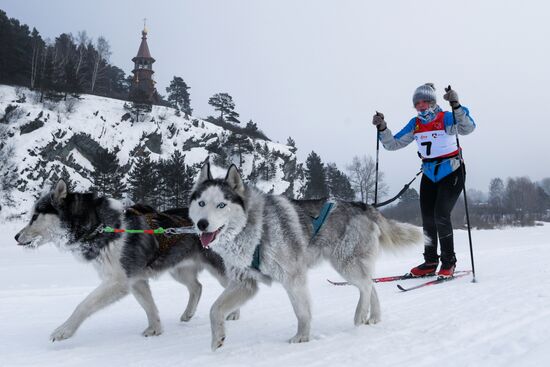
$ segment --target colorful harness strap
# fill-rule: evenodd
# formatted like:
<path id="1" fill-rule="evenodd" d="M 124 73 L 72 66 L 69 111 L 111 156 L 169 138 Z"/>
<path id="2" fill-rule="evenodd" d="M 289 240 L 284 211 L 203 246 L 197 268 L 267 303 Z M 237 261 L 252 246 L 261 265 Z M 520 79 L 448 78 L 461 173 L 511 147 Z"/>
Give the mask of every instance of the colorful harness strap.
<path id="1" fill-rule="evenodd" d="M 103 234 L 104 233 L 121 233 L 142 234 L 165 234 L 166 232 L 164 228 L 160 227 L 156 229 L 117 229 L 110 227 L 107 226 L 102 229 Z"/>
<path id="2" fill-rule="evenodd" d="M 316 217 L 312 217 L 313 233 L 311 239 L 315 238 L 315 237 L 321 229 L 323 225 L 328 217 L 335 203 L 330 202 L 326 202 L 321 209 L 320 214 Z M 253 258 L 250 267 L 258 271 L 260 266 L 260 251 L 261 243 L 257 245 L 253 254 Z"/>
<path id="3" fill-rule="evenodd" d="M 318 233 L 322 227 L 328 216 L 331 210 L 334 205 L 334 203 L 330 202 L 326 202 L 322 208 L 320 213 L 317 217 L 312 219 L 313 227 L 313 233 L 312 238 L 314 238 Z"/>

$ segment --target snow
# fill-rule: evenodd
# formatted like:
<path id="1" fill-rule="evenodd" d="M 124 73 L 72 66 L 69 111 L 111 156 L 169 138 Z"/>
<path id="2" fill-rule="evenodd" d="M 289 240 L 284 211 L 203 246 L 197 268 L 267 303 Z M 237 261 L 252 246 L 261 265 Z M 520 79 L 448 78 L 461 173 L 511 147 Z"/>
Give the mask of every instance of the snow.
<path id="1" fill-rule="evenodd" d="M 88 160 L 75 148 L 76 149 L 71 150 L 67 158 L 69 159 L 72 158 L 75 162 L 77 164 L 81 166 L 86 169 L 90 170 L 90 171 L 94 170 L 92 163 Z"/>
<path id="2" fill-rule="evenodd" d="M 48 335 L 68 317 L 74 308 L 99 282 L 91 266 L 77 261 L 70 255 L 50 245 L 31 251 L 16 246 L 13 235 L 23 226 L 23 222 L 0 223 L 0 299 L 1 305 L 0 366 L 121 366 L 303 366 L 505 366 L 544 366 L 550 356 L 550 267 L 550 225 L 525 228 L 473 231 L 477 278 L 477 284 L 467 277 L 401 294 L 393 283 L 377 284 L 382 310 L 382 322 L 373 326 L 353 327 L 353 316 L 358 296 L 356 289 L 348 286 L 337 287 L 327 284 L 326 279 L 341 279 L 326 263 L 310 271 L 309 286 L 313 304 L 312 342 L 292 345 L 285 341 L 295 333 L 296 321 L 287 296 L 279 285 L 262 286 L 257 296 L 241 309 L 241 320 L 228 322 L 226 344 L 216 352 L 210 352 L 209 307 L 222 290 L 212 276 L 201 272 L 203 294 L 195 317 L 189 323 L 180 323 L 179 319 L 187 300 L 187 291 L 166 275 L 150 282 L 161 316 L 165 333 L 158 337 L 144 338 L 139 334 L 146 326 L 145 314 L 133 298 L 128 297 L 89 318 L 71 339 L 51 344 Z M 401 274 L 420 261 L 422 249 L 415 247 L 398 254 L 382 254 L 377 265 L 377 276 Z M 460 270 L 470 268 L 467 232 L 455 231 Z M 401 283 L 413 285 L 422 280 L 406 280 Z"/>

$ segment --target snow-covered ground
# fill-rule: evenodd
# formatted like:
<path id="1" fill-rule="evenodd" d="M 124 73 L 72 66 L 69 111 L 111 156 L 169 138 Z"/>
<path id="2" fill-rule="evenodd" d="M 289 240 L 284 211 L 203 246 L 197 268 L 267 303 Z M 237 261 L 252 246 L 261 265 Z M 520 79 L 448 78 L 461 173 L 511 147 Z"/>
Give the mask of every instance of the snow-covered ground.
<path id="1" fill-rule="evenodd" d="M 139 334 L 146 326 L 145 314 L 133 298 L 129 297 L 89 318 L 71 340 L 51 343 L 48 338 L 51 331 L 65 320 L 77 304 L 94 288 L 98 281 L 93 269 L 51 246 L 30 251 L 16 246 L 13 236 L 22 223 L 0 223 L 0 366 L 7 366 L 100 366 L 343 366 L 546 366 L 550 357 L 550 225 L 536 227 L 473 232 L 478 283 L 471 283 L 469 278 L 457 279 L 451 282 L 401 294 L 393 283 L 377 284 L 383 312 L 383 322 L 374 326 L 353 327 L 353 315 L 359 293 L 352 287 L 334 287 L 325 282 L 327 278 L 340 279 L 327 264 L 311 270 L 309 282 L 313 305 L 312 342 L 292 345 L 285 341 L 295 333 L 296 322 L 288 299 L 280 286 L 262 286 L 258 295 L 242 309 L 240 321 L 228 322 L 226 345 L 215 353 L 210 351 L 209 307 L 222 289 L 210 275 L 202 273 L 203 295 L 196 316 L 187 324 L 178 321 L 187 299 L 187 290 L 165 275 L 151 284 L 164 326 L 164 335 L 145 339 Z M 403 253 L 382 255 L 378 263 L 377 276 L 403 273 L 420 260 L 421 248 L 412 248 Z M 470 268 L 466 231 L 455 231 L 460 269 Z M 409 280 L 401 283 L 414 284 L 420 280 Z"/>

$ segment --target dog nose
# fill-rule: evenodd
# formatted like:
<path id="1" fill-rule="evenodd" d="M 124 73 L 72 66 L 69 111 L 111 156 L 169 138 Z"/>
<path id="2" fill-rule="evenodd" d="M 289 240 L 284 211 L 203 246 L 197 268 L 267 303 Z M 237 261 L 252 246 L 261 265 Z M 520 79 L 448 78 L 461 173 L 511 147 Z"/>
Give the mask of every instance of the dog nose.
<path id="1" fill-rule="evenodd" d="M 208 228 L 209 224 L 207 220 L 206 219 L 202 219 L 197 222 L 197 228 L 198 226 L 199 230 L 204 231 Z"/>
<path id="2" fill-rule="evenodd" d="M 18 239 L 20 237 L 20 233 L 18 233 L 15 235 L 15 239 L 18 243 L 19 242 Z"/>

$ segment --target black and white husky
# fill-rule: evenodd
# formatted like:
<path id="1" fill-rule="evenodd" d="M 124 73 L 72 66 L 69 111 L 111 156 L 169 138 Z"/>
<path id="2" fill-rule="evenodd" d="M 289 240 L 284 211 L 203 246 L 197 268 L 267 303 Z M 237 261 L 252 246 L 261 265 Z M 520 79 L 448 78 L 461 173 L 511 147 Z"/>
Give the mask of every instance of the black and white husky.
<path id="1" fill-rule="evenodd" d="M 115 228 L 142 229 L 150 229 L 150 225 L 143 215 L 136 214 L 137 210 L 125 210 L 119 201 L 86 193 L 74 193 L 68 192 L 65 182 L 60 179 L 54 190 L 44 195 L 35 203 L 31 220 L 15 237 L 19 245 L 34 247 L 50 242 L 59 244 L 82 259 L 93 264 L 101 279 L 101 284 L 80 303 L 68 319 L 51 334 L 51 341 L 57 341 L 70 338 L 87 317 L 131 292 L 145 311 L 148 319 L 148 326 L 143 332 L 144 336 L 160 335 L 162 331 L 159 315 L 149 287 L 148 279 L 168 270 L 174 279 L 185 285 L 189 291 L 189 298 L 187 306 L 181 317 L 181 321 L 188 321 L 194 314 L 201 295 L 202 287 L 197 278 L 198 272 L 206 267 L 220 282 L 224 286 L 228 284 L 222 259 L 211 251 L 204 250 L 195 234 L 180 235 L 167 249 L 162 250 L 156 236 L 143 234 L 111 233 L 102 233 L 98 229 L 104 226 Z M 180 220 L 188 221 L 186 208 L 150 216 L 150 220 L 165 228 L 178 226 Z M 238 311 L 227 317 L 233 319 L 238 318 Z"/>
<path id="2" fill-rule="evenodd" d="M 326 200 L 293 201 L 284 197 L 266 194 L 244 184 L 235 166 L 230 166 L 225 179 L 214 179 L 210 172 L 210 167 L 207 162 L 203 167 L 193 190 L 188 215 L 199 231 L 202 245 L 221 255 L 225 264 L 230 282 L 211 308 L 212 350 L 222 347 L 225 337 L 224 318 L 231 312 L 237 309 L 256 294 L 259 282 L 277 281 L 283 285 L 289 297 L 298 321 L 298 329 L 296 335 L 290 339 L 291 343 L 305 342 L 309 341 L 311 314 L 307 283 L 307 269 L 325 258 L 349 282 L 359 289 L 360 295 L 354 318 L 355 325 L 378 323 L 381 316 L 379 301 L 371 279 L 374 273 L 375 259 L 380 246 L 387 248 L 397 247 L 421 242 L 423 237 L 420 228 L 386 219 L 371 206 L 334 200 L 329 204 L 329 213 Z"/>

